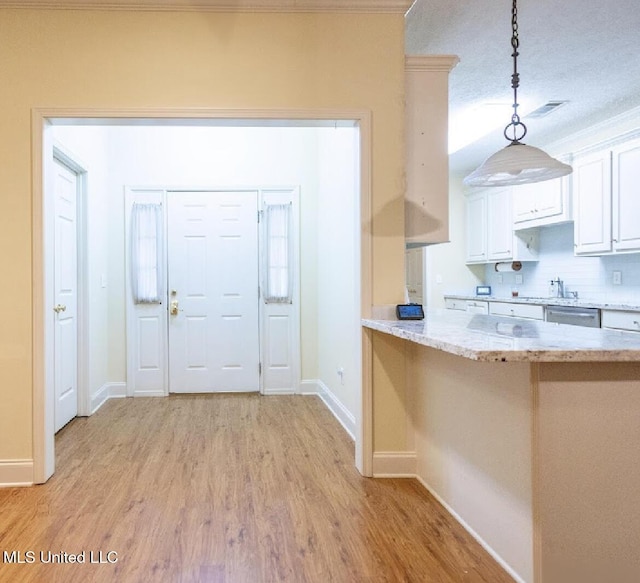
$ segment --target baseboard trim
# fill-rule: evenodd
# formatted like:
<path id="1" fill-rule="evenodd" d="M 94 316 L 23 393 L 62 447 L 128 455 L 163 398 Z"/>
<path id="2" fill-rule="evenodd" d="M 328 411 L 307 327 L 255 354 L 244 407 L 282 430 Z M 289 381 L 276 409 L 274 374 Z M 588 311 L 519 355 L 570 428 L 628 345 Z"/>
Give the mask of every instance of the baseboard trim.
<path id="1" fill-rule="evenodd" d="M 32 459 L 16 459 L 14 460 L 0 460 L 0 488 L 30 486 L 34 485 L 34 471 Z"/>
<path id="2" fill-rule="evenodd" d="M 283 388 L 281 389 L 265 389 L 262 394 L 266 396 L 273 395 L 293 395 L 297 393 L 293 389 L 287 388 Z"/>
<path id="3" fill-rule="evenodd" d="M 354 442 L 356 427 L 355 418 L 328 387 L 320 379 L 301 380 L 299 393 L 302 395 L 318 395 L 324 403 L 340 423 Z"/>
<path id="4" fill-rule="evenodd" d="M 167 393 L 162 389 L 157 389 L 153 390 L 139 390 L 134 392 L 131 396 L 135 398 L 144 397 L 166 397 L 172 394 L 182 394 L 180 393 Z M 198 394 L 194 390 L 194 394 Z"/>
<path id="5" fill-rule="evenodd" d="M 93 415 L 105 402 L 111 398 L 123 398 L 127 396 L 127 387 L 125 382 L 115 382 L 113 383 L 106 383 L 95 393 L 91 399 L 91 415 Z"/>
<path id="6" fill-rule="evenodd" d="M 416 452 L 374 452 L 373 457 L 373 477 L 378 478 L 412 478 L 416 477 L 417 465 L 417 459 Z"/>
<path id="7" fill-rule="evenodd" d="M 421 484 L 446 510 L 491 556 L 517 583 L 526 583 L 526 581 L 514 571 L 512 567 L 475 531 L 450 505 L 446 503 L 428 483 L 416 474 L 415 477 Z"/>

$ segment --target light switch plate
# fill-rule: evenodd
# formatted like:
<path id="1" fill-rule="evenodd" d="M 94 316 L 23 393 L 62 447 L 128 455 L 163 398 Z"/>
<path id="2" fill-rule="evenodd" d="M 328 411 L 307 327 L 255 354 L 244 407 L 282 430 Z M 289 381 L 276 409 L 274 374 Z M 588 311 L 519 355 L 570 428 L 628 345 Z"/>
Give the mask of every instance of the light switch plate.
<path id="1" fill-rule="evenodd" d="M 622 272 L 620 271 L 613 271 L 613 282 L 612 280 L 613 285 L 621 285 L 622 283 Z"/>

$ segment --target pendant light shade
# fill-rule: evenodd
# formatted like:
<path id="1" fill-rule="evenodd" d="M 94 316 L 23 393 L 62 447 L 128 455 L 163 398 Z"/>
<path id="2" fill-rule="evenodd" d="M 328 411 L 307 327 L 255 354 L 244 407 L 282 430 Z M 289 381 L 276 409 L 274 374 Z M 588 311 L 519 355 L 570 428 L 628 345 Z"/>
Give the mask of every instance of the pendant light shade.
<path id="1" fill-rule="evenodd" d="M 526 125 L 522 122 L 518 113 L 518 99 L 519 77 L 517 66 L 519 43 L 517 15 L 517 0 L 512 1 L 512 35 L 511 39 L 513 66 L 513 73 L 511 77 L 511 84 L 513 91 L 513 113 L 510 123 L 504 128 L 504 136 L 510 143 L 504 148 L 488 158 L 473 172 L 464 179 L 464 183 L 470 186 L 502 186 L 541 182 L 563 176 L 572 172 L 572 167 L 559 161 L 539 149 L 522 143 L 527 131 Z"/>
<path id="2" fill-rule="evenodd" d="M 572 167 L 555 159 L 536 147 L 518 143 L 511 143 L 485 160 L 478 168 L 464 179 L 464 183 L 470 186 L 505 186 L 539 182 L 564 176 L 572 172 Z"/>

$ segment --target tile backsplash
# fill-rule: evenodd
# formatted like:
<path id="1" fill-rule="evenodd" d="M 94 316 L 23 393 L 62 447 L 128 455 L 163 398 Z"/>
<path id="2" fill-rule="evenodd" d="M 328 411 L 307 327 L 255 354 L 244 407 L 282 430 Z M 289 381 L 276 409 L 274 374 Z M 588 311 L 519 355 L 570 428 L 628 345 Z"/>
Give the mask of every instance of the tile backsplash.
<path id="1" fill-rule="evenodd" d="M 515 288 L 521 296 L 549 297 L 549 282 L 558 277 L 563 281 L 566 290 L 578 292 L 580 299 L 604 302 L 629 302 L 640 305 L 640 253 L 598 257 L 578 257 L 574 255 L 573 223 L 540 228 L 540 262 L 526 262 L 518 273 L 522 276 L 523 284 L 516 284 L 516 272 L 496 273 L 493 264 L 488 264 L 485 268 L 485 283 L 492 286 L 493 296 L 509 296 Z M 613 285 L 613 271 L 621 271 L 621 285 Z M 499 280 L 502 275 L 502 284 Z"/>

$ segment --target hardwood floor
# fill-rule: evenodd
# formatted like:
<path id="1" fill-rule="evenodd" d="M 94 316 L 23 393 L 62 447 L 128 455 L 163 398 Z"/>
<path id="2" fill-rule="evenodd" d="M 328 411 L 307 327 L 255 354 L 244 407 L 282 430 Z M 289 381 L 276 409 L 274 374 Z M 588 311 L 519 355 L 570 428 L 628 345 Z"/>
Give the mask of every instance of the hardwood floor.
<path id="1" fill-rule="evenodd" d="M 30 488 L 0 490 L 0 551 L 36 551 L 34 564 L 0 564 L 0 582 L 251 583 L 282 581 L 299 583 L 356 582 L 502 583 L 512 580 L 414 479 L 363 479 L 354 467 L 354 444 L 318 398 L 295 396 L 226 395 L 110 400 L 92 417 L 73 420 L 56 438 L 57 472 L 47 484 Z M 39 552 L 85 553 L 86 564 L 39 564 Z M 89 563 L 91 550 L 94 560 L 116 558 L 109 551 L 117 552 L 117 563 Z"/>

